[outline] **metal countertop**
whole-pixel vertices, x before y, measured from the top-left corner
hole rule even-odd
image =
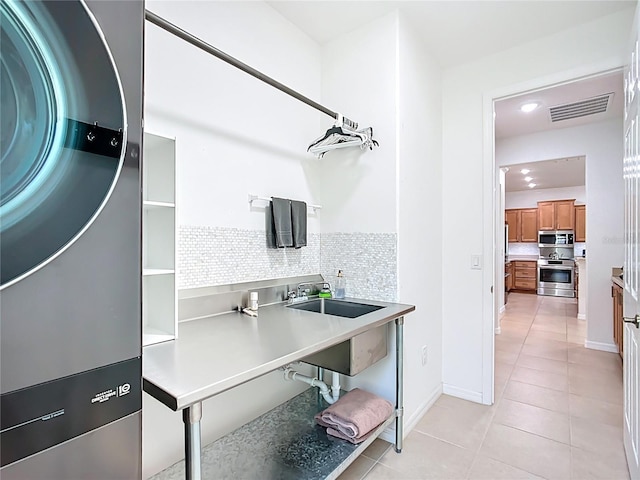
[[[415,310],[415,306],[409,305],[348,298],[344,300],[386,307],[356,318],[347,318],[288,308],[283,304],[260,307],[257,319],[237,312],[180,322],[178,340],[143,347],[143,387],[145,391],[173,410],[180,410],[319,351],[349,339],[368,330],[390,322]]]

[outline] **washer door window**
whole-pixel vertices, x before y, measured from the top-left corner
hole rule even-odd
[[[39,269],[75,242],[99,214],[114,188],[123,164],[126,141],[125,107],[120,82],[110,53],[97,24],[83,3],[66,1],[23,2],[3,0],[0,4],[0,61],[1,65],[0,118],[0,288],[6,287]]]

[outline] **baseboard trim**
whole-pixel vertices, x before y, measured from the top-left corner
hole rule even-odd
[[[501,334],[501,326],[499,326],[495,328],[495,332],[493,332],[497,335]]]
[[[582,320],[586,320],[586,314],[582,313],[578,313],[580,314],[577,314],[577,319]]]
[[[481,392],[472,391],[447,384],[443,384],[443,393],[448,395],[482,404],[483,402],[483,396]]]
[[[504,305],[502,305],[499,309],[499,315],[503,315],[504,314],[506,310],[506,306]]]
[[[585,343],[585,347],[591,349],[608,352],[614,353],[618,353],[618,346],[612,343],[595,342],[586,340]]]
[[[429,396],[414,412],[410,417],[405,419],[403,435],[405,438],[415,427],[426,413],[437,400],[443,392],[442,386],[440,383],[432,392]],[[395,444],[395,423],[384,430],[382,434],[380,434],[380,438],[390,443]]]

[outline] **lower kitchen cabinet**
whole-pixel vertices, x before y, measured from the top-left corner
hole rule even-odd
[[[623,333],[624,329],[623,316],[623,289],[618,285],[614,283],[612,286],[613,308],[613,331],[614,341],[618,348],[619,353],[622,358],[623,355]]]
[[[514,264],[511,262],[507,262],[505,265],[505,289],[508,293],[509,292],[514,289]]]
[[[518,291],[525,292],[535,293],[537,289],[537,261],[531,261],[520,260],[512,262],[514,270],[514,283],[513,288]]]

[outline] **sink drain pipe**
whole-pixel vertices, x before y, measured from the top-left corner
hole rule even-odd
[[[340,391],[339,380],[339,374],[335,372],[332,372],[332,379],[334,383],[331,393],[327,384],[317,378],[308,376],[295,371],[288,366],[283,368],[285,380],[290,380],[292,381],[297,380],[308,384],[313,387],[317,387],[327,403],[332,404],[338,400]]]

